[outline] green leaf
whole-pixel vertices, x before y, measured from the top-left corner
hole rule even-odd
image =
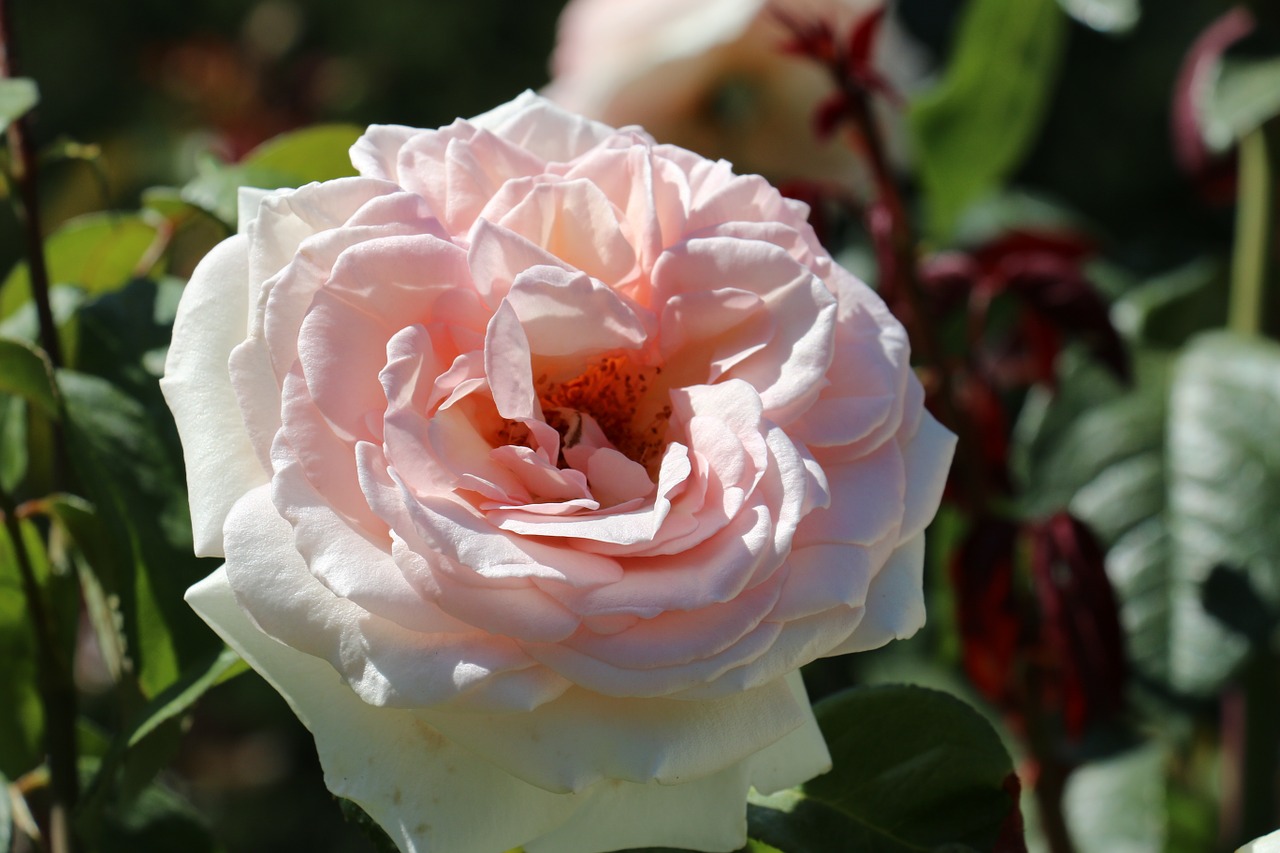
[[[1037,138],[1058,72],[1065,37],[1065,17],[1055,0],[971,0],[966,6],[943,82],[911,104],[910,119],[923,186],[926,192],[931,229],[940,236],[949,234],[966,207],[999,187],[1012,174]]]
[[[1063,804],[1063,809],[1077,849],[1089,851],[1124,851],[1128,853],[1161,853],[1165,848],[1165,779],[1166,749],[1158,742],[1153,741],[1115,756],[1087,763],[1076,769],[1068,779]]]
[[[183,798],[168,788],[157,783],[147,788],[141,795],[122,807],[108,812],[99,832],[95,833],[96,849],[104,853],[136,853],[140,851],[180,850],[184,853],[213,853],[218,849],[202,816]]]
[[[1100,32],[1119,35],[1129,32],[1139,20],[1141,13],[1140,0],[1058,0],[1064,11],[1082,24]]]
[[[1224,151],[1280,113],[1280,57],[1262,58],[1230,58],[1222,61],[1213,84],[1201,105],[1201,124],[1206,143],[1215,150]]]
[[[99,293],[119,287],[154,264],[156,245],[161,236],[156,224],[143,214],[93,213],[77,217],[63,224],[46,240],[45,247],[51,285],[72,284],[90,293]],[[0,287],[0,318],[9,316],[30,298],[30,283],[26,262],[21,262],[11,271]]]
[[[10,124],[19,119],[36,106],[39,101],[39,91],[35,81],[28,78],[10,78],[0,80],[0,133],[5,132]],[[0,845],[0,850],[5,849]]]
[[[25,403],[19,396],[0,397],[0,490],[14,494],[27,473],[29,457],[28,449],[27,408]]]
[[[1252,587],[1273,610],[1280,607],[1280,469],[1276,427],[1280,422],[1280,346],[1266,340],[1216,333],[1197,338],[1176,363],[1170,396],[1168,436],[1169,517],[1174,573],[1197,592],[1216,565],[1225,564],[1243,571]],[[1205,693],[1215,690],[1248,650],[1247,641],[1198,606],[1176,612],[1177,642],[1172,650],[1173,679],[1190,691]]]
[[[9,780],[0,772],[0,851],[8,851],[11,846],[13,835],[13,818],[9,786]]]
[[[4,660],[4,675],[0,679],[0,773],[10,778],[17,778],[38,765],[43,757],[42,743],[44,724],[38,681],[36,645],[25,592],[12,542],[5,527],[0,526],[0,660]],[[41,582],[49,575],[43,542],[34,526],[24,520],[21,525],[28,554]]]
[[[50,362],[43,352],[34,346],[22,341],[0,338],[0,394],[12,394],[26,399],[48,417],[59,419],[59,405]]]
[[[991,725],[969,706],[948,694],[913,686],[857,687],[819,702],[814,710],[833,758],[834,769],[797,789],[765,797],[753,795],[749,810],[750,836],[789,853],[823,853],[836,849],[875,853],[904,853],[911,851],[990,849],[1016,805],[1004,788],[1013,772],[1011,759]]]
[[[171,758],[181,733],[179,725],[180,719],[209,689],[238,674],[247,671],[248,667],[233,650],[225,648],[194,666],[142,708],[125,730],[115,737],[102,761],[93,784],[85,798],[84,809],[91,811],[104,807],[114,792],[116,800],[126,801],[132,799]],[[123,780],[116,778],[123,771]]]
[[[322,181],[357,174],[350,161],[349,150],[364,131],[362,127],[349,124],[321,124],[280,135],[263,143],[248,154],[244,160],[256,167],[273,170],[293,176],[301,182]]]
[[[198,163],[198,175],[182,189],[182,199],[214,214],[224,222],[234,227],[237,220],[237,190],[243,186],[265,189],[300,186],[315,181],[322,181],[356,174],[349,158],[349,150],[363,131],[359,126],[326,123],[283,134],[265,142],[234,164],[223,164],[209,158]]]
[[[1180,346],[1197,333],[1221,327],[1227,320],[1227,294],[1226,269],[1222,263],[1214,259],[1202,258],[1167,273],[1147,280],[1125,291],[1113,304],[1111,316],[1118,330],[1130,340],[1138,343],[1170,348]]]
[[[209,571],[207,566],[193,557],[180,457],[171,419],[148,407],[103,379],[70,371],[59,371],[58,382],[66,406],[66,434],[71,466],[109,535],[109,552],[90,558],[106,592],[119,597],[129,652],[144,695],[154,696],[177,678],[181,670],[216,648],[216,639],[181,600],[186,588]]]
[[[1174,362],[1150,351],[1140,352],[1137,387],[1128,393],[1102,388],[1091,368],[1064,375],[1058,399],[1042,407],[1034,393],[1028,399],[1030,425],[1021,422],[1015,432],[1018,458],[1025,459],[1026,513],[1036,515],[1066,505],[1108,542],[1107,571],[1120,599],[1129,657],[1138,673],[1183,695],[1209,695],[1220,687],[1249,648],[1245,637],[1206,610],[1204,584],[1217,565],[1235,568],[1273,611],[1280,607],[1280,509],[1280,456],[1276,453],[1275,424],[1280,422],[1280,345],[1216,332],[1196,338]]]

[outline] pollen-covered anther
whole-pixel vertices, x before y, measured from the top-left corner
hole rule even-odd
[[[651,468],[665,445],[666,427],[672,412],[669,404],[654,406],[653,397],[662,390],[656,387],[663,368],[659,366],[642,366],[623,355],[610,355],[592,362],[581,374],[561,382],[551,382],[541,377],[537,384],[540,401],[548,423],[560,432],[565,446],[573,446],[581,437],[581,423],[570,423],[560,412],[571,411],[590,416],[616,449],[632,460]]]

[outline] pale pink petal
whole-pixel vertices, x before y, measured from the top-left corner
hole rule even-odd
[[[482,688],[490,673],[529,669],[535,665],[513,641],[486,633],[423,633],[406,629],[333,594],[310,574],[301,555],[293,547],[293,530],[275,510],[266,487],[260,487],[239,500],[228,519],[226,576],[240,603],[262,630],[293,648],[329,662],[363,700],[372,704],[410,707],[464,700],[465,694]],[[549,676],[543,680],[541,697],[544,702],[564,690],[563,682]]]
[[[867,456],[854,462],[828,465],[825,470],[831,495],[829,508],[812,510],[799,524],[795,540],[797,545],[840,543],[868,544],[890,537],[896,542],[903,522],[903,510],[907,487],[907,474],[902,452],[895,442],[887,442]]]
[[[534,387],[530,364],[531,356],[529,343],[515,310],[507,299],[498,306],[488,326],[485,342],[485,371],[497,411],[504,418],[514,420],[542,420],[542,410]]]
[[[583,273],[574,273],[555,266],[535,266],[517,275],[506,297],[520,321],[533,354],[551,357],[575,355],[585,357],[607,350],[636,349],[644,344],[647,336],[642,322],[622,298],[611,289]]]
[[[925,411],[918,429],[903,449],[906,468],[906,505],[901,534],[903,540],[920,534],[936,513],[946,481],[957,438]]]
[[[615,506],[635,499],[647,497],[655,492],[656,486],[643,466],[629,459],[621,453],[611,448],[602,447],[591,453],[586,465],[586,476],[592,493],[604,506]]]
[[[895,639],[904,639],[914,634],[925,622],[923,585],[924,537],[923,532],[901,544],[873,579],[867,597],[864,616],[847,640],[827,653],[842,654],[878,648]]]
[[[609,138],[614,131],[610,127],[565,111],[530,91],[526,91],[511,101],[470,120],[474,125],[491,131],[500,137],[547,162],[566,162],[577,158]]]
[[[352,146],[350,153],[352,164],[362,176],[399,183],[397,161],[400,150],[411,138],[424,132],[419,129],[397,125],[371,125]]]
[[[630,243],[629,227],[619,220],[617,210],[599,188],[589,181],[579,180],[532,185],[525,196],[498,220],[497,225],[523,236],[572,267],[610,284],[622,284],[632,275],[637,259]]]

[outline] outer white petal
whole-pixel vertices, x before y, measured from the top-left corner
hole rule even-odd
[[[183,447],[196,554],[200,556],[223,556],[223,523],[233,504],[248,491],[268,481],[269,474],[262,467],[247,435],[231,384],[228,363],[230,351],[246,337],[250,287],[247,237],[237,234],[217,246],[196,266],[179,305],[160,389],[174,415]]]
[[[925,623],[925,607],[923,589],[924,534],[922,532],[900,545],[872,581],[868,591],[863,619],[845,642],[826,654],[833,655],[870,650],[884,645],[894,639],[904,639],[914,634]]]
[[[792,787],[830,769],[830,755],[808,703],[800,673],[795,670],[782,681],[804,709],[805,722],[785,737],[743,761],[716,774],[691,783],[669,786],[657,784],[602,783],[583,795],[587,802],[565,826],[524,846],[529,853],[593,853],[600,850],[657,845],[712,851],[738,850],[745,842],[746,825],[743,804],[748,784],[766,794]]]
[[[807,701],[797,698],[782,678],[762,687],[707,701],[660,699],[611,698],[573,687],[556,699],[527,713],[486,715],[446,711],[426,711],[432,725],[453,739],[531,783],[550,790],[582,792],[606,779],[673,785],[711,776],[769,746],[807,723],[810,713]]]
[[[1280,853],[1280,830],[1256,839],[1239,848],[1237,853]]]
[[[257,629],[239,607],[222,569],[189,589],[186,601],[242,656],[278,690],[315,737],[327,787],[335,793],[358,802],[408,853],[491,853],[506,850],[549,831],[570,817],[579,804],[578,797],[551,793],[518,780],[446,739],[410,710],[371,706],[360,700],[328,663],[280,644]]]
[[[444,737],[420,712],[372,706],[361,701],[325,662],[290,648],[263,634],[241,610],[221,569],[188,590],[187,602],[239,653],[280,692],[315,737],[328,788],[362,805],[406,853],[492,853],[524,844],[531,853],[582,853],[639,846],[670,845],[705,851],[733,851],[745,842],[745,795],[749,783],[767,792],[797,784],[829,768],[829,759],[796,672],[782,686],[803,709],[804,723],[759,753],[697,781],[674,785],[604,780],[578,794],[557,794],[523,782]],[[562,720],[562,738],[572,738],[577,720]],[[625,730],[613,747],[628,748]]]

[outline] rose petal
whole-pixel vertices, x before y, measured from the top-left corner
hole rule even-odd
[[[328,789],[361,805],[407,851],[449,851],[455,853],[486,853],[510,849],[569,820],[579,805],[578,798],[550,792],[521,781],[440,735],[416,711],[367,705],[340,680],[326,662],[289,647],[260,632],[241,609],[221,569],[188,590],[187,602],[286,699],[295,713],[314,735]],[[493,802],[502,802],[502,809],[492,809]]]
[[[244,338],[249,299],[248,239],[239,235],[217,246],[198,264],[188,284],[175,319],[173,342],[168,352],[161,388],[174,417],[183,446],[196,555],[201,556],[223,556],[223,525],[228,511],[241,496],[267,481],[268,475],[247,436],[227,369],[227,361],[233,348]]]
[[[581,792],[604,780],[675,785],[710,776],[768,746],[804,724],[810,709],[800,704],[785,680],[781,679],[760,688],[704,703],[690,703],[669,699],[611,698],[573,687],[554,700],[523,715],[440,713],[430,715],[432,725],[451,739],[534,785],[557,792]]]
[[[293,530],[275,510],[267,487],[259,487],[239,500],[228,517],[226,543],[228,557],[224,571],[239,603],[265,632],[293,648],[328,662],[363,700],[372,704],[408,707],[455,702],[491,709],[504,692],[492,689],[505,673],[536,669],[536,682],[521,676],[522,690],[516,692],[517,710],[548,700],[565,690],[565,681],[541,669],[509,639],[479,632],[450,633],[459,623],[442,617],[439,634],[410,631],[335,595],[312,576],[300,554],[292,547]],[[432,611],[424,601],[422,618]]]
[[[863,618],[849,637],[828,654],[843,654],[879,648],[894,639],[904,639],[914,634],[925,623],[925,610],[923,592],[924,534],[920,533],[913,538],[902,543],[872,580],[868,595]]]

